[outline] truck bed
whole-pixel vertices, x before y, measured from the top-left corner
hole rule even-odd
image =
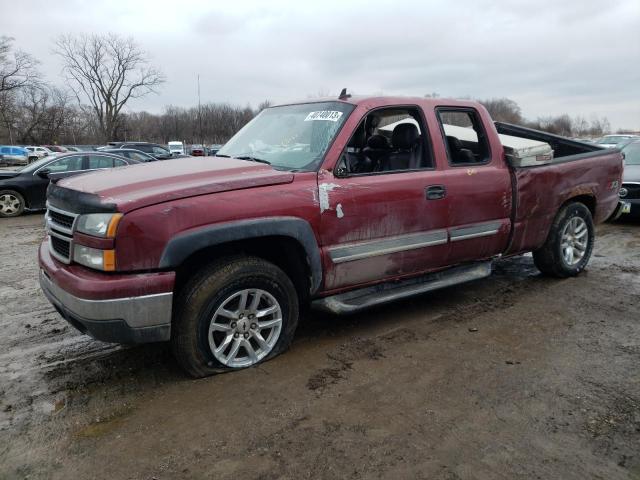
[[[559,163],[567,162],[601,155],[605,153],[603,148],[594,144],[590,144],[569,139],[564,137],[533,129],[511,124],[500,122],[493,122],[498,134],[546,143],[550,146],[553,151],[553,157],[546,161],[541,161],[540,164]],[[534,166],[528,163],[522,164],[511,162],[511,165],[516,168]]]

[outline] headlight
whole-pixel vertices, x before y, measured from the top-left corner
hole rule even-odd
[[[92,214],[84,214],[79,217],[76,228],[77,231],[85,234],[107,238],[113,238],[116,232],[117,226],[122,216],[121,213],[96,213]]]
[[[73,257],[74,261],[90,268],[108,271],[115,271],[115,250],[105,250],[97,249],[81,245],[75,245]]]

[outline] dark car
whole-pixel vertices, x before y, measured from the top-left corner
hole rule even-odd
[[[223,145],[219,144],[215,144],[208,147],[207,146],[207,151],[209,156],[215,156],[217,152],[221,149]]]
[[[53,158],[46,158],[32,163],[18,170],[0,172],[0,217],[12,217],[20,215],[26,210],[37,210],[45,208],[46,200],[46,191],[50,181],[57,181],[58,179],[94,170],[105,169],[139,163],[135,160],[107,153],[95,152],[96,153],[81,152],[61,155]]]
[[[100,151],[105,152],[142,162],[149,162],[159,160],[151,155],[135,149],[129,148],[113,148],[109,149],[104,149]]]
[[[118,148],[116,149],[131,149],[138,150],[153,156],[158,160],[163,160],[172,158],[171,152],[166,148],[158,144],[145,142],[108,142],[108,146],[102,150]]]
[[[622,203],[622,210],[621,217],[622,219],[631,217],[636,218],[640,218],[640,141],[635,141],[624,146],[621,150],[625,156],[624,161],[624,169],[622,185],[619,191],[619,195]]]

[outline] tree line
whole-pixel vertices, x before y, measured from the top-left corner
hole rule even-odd
[[[135,112],[125,111],[125,106],[132,100],[158,91],[165,81],[163,74],[152,65],[147,54],[141,50],[134,40],[113,34],[99,35],[61,35],[54,42],[54,52],[63,62],[64,88],[46,82],[38,69],[39,62],[32,56],[16,47],[11,37],[0,37],[0,144],[102,144],[114,140],[140,140],[163,143],[173,140],[209,144],[224,143],[259,112],[270,104],[267,100],[256,108],[225,103],[206,103],[198,107],[187,108],[169,105],[159,115],[143,111]],[[525,119],[518,104],[509,98],[479,100],[490,112],[494,120],[522,125],[565,136],[594,137],[609,133],[611,129],[607,119],[564,115],[542,117],[532,120]]]

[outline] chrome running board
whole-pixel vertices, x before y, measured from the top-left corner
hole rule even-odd
[[[394,301],[411,296],[475,280],[487,277],[491,274],[492,266],[491,260],[468,265],[464,265],[397,282],[389,282],[318,299],[311,303],[314,308],[336,314],[344,314],[356,312],[373,306]]]

